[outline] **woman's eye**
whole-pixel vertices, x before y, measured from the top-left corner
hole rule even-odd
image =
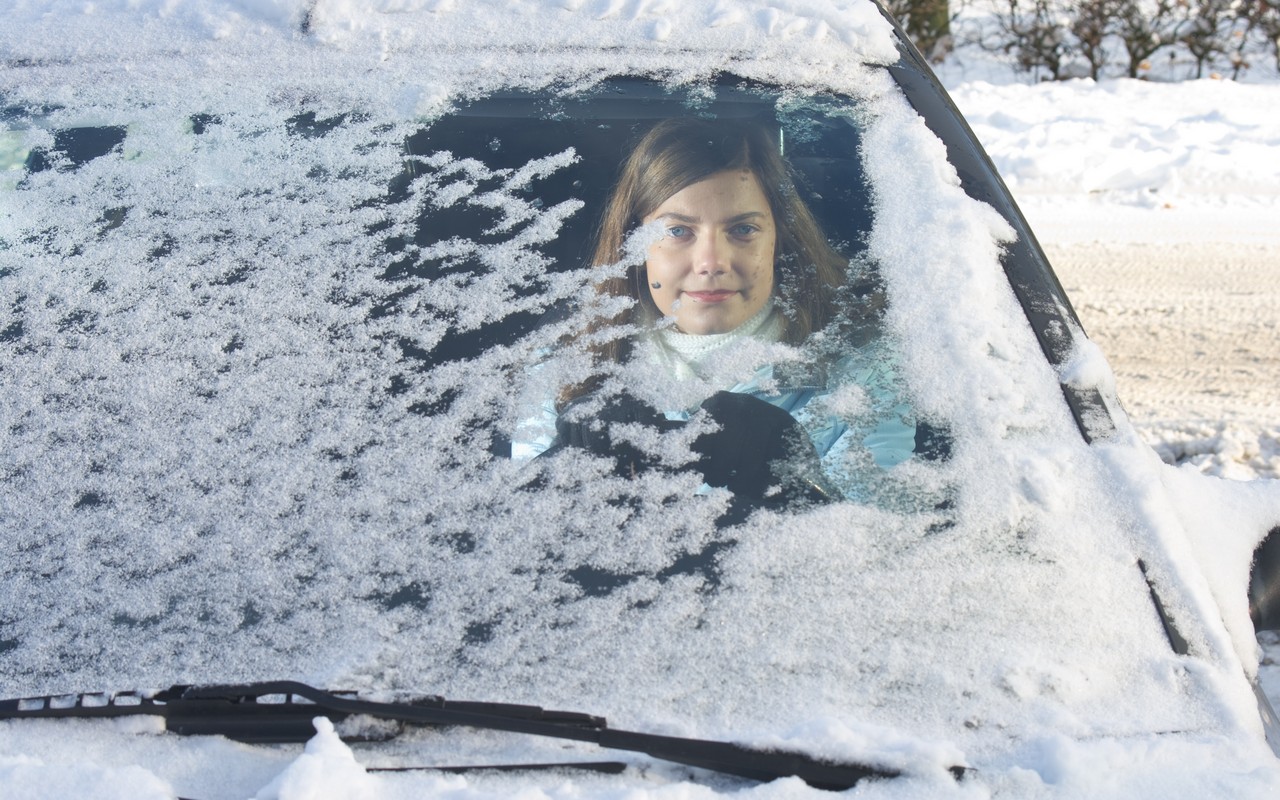
[[[671,226],[666,229],[666,235],[673,238],[683,238],[689,235],[690,231],[686,226]]]
[[[731,235],[742,238],[748,237],[758,232],[759,228],[753,224],[747,223],[742,223],[732,227],[730,230]]]

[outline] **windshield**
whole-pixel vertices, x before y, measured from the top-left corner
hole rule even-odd
[[[1206,713],[1190,695],[1172,701],[1141,673],[1180,674],[1127,541],[1133,521],[1117,508],[1105,468],[1089,457],[998,265],[1009,225],[963,192],[939,145],[880,75],[856,98],[736,82],[685,87],[635,80],[471,98],[424,119],[281,92],[260,104],[207,106],[199,96],[87,108],[10,99],[5,103],[0,242],[3,561],[0,650],[4,695],[278,677],[590,710],[623,725],[752,738],[781,730],[804,740],[817,720],[838,720],[844,747],[859,749],[858,726],[893,726],[925,739],[970,736],[980,749],[1034,707],[1048,719],[1109,720],[1095,731],[1189,728]],[[647,200],[628,200],[627,182],[659,174],[659,133],[758,153],[682,173]]]

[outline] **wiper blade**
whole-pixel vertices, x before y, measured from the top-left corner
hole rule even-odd
[[[0,719],[67,718],[104,718],[151,714],[164,718],[167,730],[182,735],[219,735],[245,742],[306,742],[313,734],[312,718],[323,715],[336,722],[355,715],[426,726],[461,726],[587,742],[609,749],[643,753],[653,758],[760,781],[794,776],[819,789],[844,790],[869,777],[897,777],[894,771],[862,765],[824,761],[802,753],[755,749],[732,743],[609,729],[604,718],[579,713],[547,710],[535,706],[447,701],[435,696],[407,702],[385,702],[363,699],[352,693],[324,691],[299,682],[277,681],[225,686],[175,686],[159,692],[50,696],[0,701]]]
[[[628,765],[622,762],[604,761],[578,762],[527,763],[444,766],[435,766],[365,767],[366,771],[371,773],[384,772],[400,773],[426,771],[462,774],[481,772],[519,772],[542,771],[581,771],[605,774],[622,774]]]

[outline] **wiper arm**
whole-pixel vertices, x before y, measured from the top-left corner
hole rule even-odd
[[[354,695],[324,691],[296,681],[280,681],[226,686],[177,686],[152,694],[78,695],[42,697],[0,701],[0,719],[61,718],[105,718],[148,714],[164,718],[167,730],[182,735],[219,735],[245,742],[304,742],[314,734],[311,719],[322,714],[336,722],[356,714],[414,725],[461,726],[587,742],[609,749],[643,753],[653,758],[761,781],[794,776],[819,789],[844,790],[869,777],[897,777],[897,772],[868,766],[818,760],[803,753],[755,749],[732,743],[610,729],[602,717],[513,704],[453,702],[435,696],[408,703],[365,700]]]

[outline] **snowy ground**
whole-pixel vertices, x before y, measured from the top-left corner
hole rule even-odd
[[[1192,463],[1202,472],[1231,479],[1280,478],[1280,224],[1280,79],[1244,85],[1212,79],[1176,84],[1124,80],[1028,85],[1015,75],[962,55],[940,69],[944,82],[1018,198],[1091,337],[1102,347],[1115,371],[1121,398],[1144,437],[1168,463]],[[1280,635],[1264,634],[1263,684],[1274,705],[1280,706]]]

